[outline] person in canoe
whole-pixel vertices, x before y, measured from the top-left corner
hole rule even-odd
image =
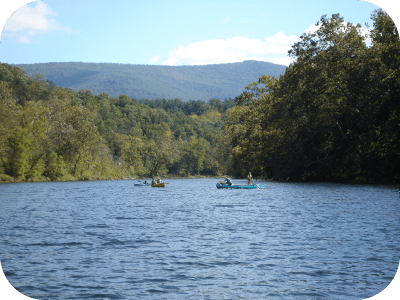
[[[231,186],[232,184],[232,182],[230,178],[226,178],[225,180],[220,180],[219,183],[221,185],[227,185]]]
[[[251,185],[251,180],[252,182],[253,178],[251,174],[251,172],[249,172],[247,178],[247,185]]]
[[[154,179],[153,177],[152,182],[151,184],[153,185],[160,184],[163,182],[161,178],[157,177],[157,178]]]
[[[230,178],[226,178],[225,180],[225,184],[231,186],[232,184],[232,182]]]

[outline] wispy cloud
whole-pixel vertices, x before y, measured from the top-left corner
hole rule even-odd
[[[225,23],[229,21],[230,21],[231,18],[229,17],[225,19],[220,21],[220,23]]]
[[[33,37],[37,35],[38,33],[54,31],[61,31],[69,33],[72,33],[72,29],[61,25],[52,17],[57,15],[50,7],[42,2],[35,2],[36,6],[25,5],[16,11],[8,20],[4,28],[4,32],[5,36],[12,38],[20,43],[29,44],[33,42]]]
[[[246,60],[250,60],[269,61],[277,57],[280,58],[287,56],[287,52],[290,48],[300,37],[294,36],[287,36],[282,32],[278,32],[275,36],[268,37],[263,40],[255,39],[251,39],[246,37],[238,36],[226,39],[208,40],[192,43],[185,46],[180,45],[177,49],[170,51],[168,58],[163,64],[168,65],[199,65],[221,63],[225,63],[240,62]],[[291,63],[288,60],[287,64]]]

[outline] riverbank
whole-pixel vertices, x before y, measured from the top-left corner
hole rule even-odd
[[[66,175],[59,179],[55,180],[50,180],[49,178],[43,177],[38,178],[34,179],[24,180],[19,180],[12,177],[4,174],[0,174],[0,183],[12,183],[35,182],[64,182],[87,181],[101,181],[124,180],[131,180],[135,181],[151,180],[151,177],[140,177],[108,178],[101,178],[85,179],[81,180],[69,174]],[[254,181],[266,181],[280,183],[291,183],[295,184],[308,183],[327,183],[346,184],[369,185],[384,185],[395,186],[400,188],[400,182],[371,182],[364,180],[342,181],[299,181],[283,180],[279,180],[260,178],[254,178]],[[164,180],[173,179],[223,179],[228,177],[234,180],[246,180],[246,178],[235,178],[230,175],[213,176],[215,175],[197,175],[183,176],[171,174],[157,176]]]

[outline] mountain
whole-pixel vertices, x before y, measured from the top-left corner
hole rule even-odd
[[[96,95],[104,92],[114,97],[124,94],[132,98],[141,99],[155,99],[159,98],[170,99],[178,98],[184,101],[193,100],[208,100],[213,98],[226,99],[233,98],[240,95],[248,84],[257,80],[262,75],[268,75],[278,77],[285,72],[286,66],[260,61],[245,61],[240,63],[233,63],[195,66],[160,66],[105,63],[84,63],[80,62],[23,64],[15,65],[26,71],[27,76],[33,76],[37,74],[42,74],[46,80],[50,80],[57,86],[68,87],[77,92],[82,89],[89,89]]]

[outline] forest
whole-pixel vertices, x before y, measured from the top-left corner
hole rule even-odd
[[[77,92],[83,89],[90,89],[96,95],[104,92],[113,97],[118,97],[122,94],[138,99],[173,99],[177,98],[183,101],[196,100],[202,100],[207,101],[213,98],[225,99],[234,98],[244,91],[245,86],[262,75],[268,75],[278,77],[285,72],[286,66],[260,61],[246,61],[242,62],[206,65],[184,66],[142,65],[106,63],[60,62],[15,65],[24,70],[29,77],[39,73],[43,75],[45,80],[49,80],[58,86],[68,87]]]
[[[211,99],[207,104],[204,100],[184,102],[178,99],[170,100],[136,100],[124,95],[114,98],[105,93],[94,96],[90,90],[75,92],[68,88],[57,87],[40,76],[27,77],[21,69],[5,64],[0,64],[0,96],[1,100],[0,133],[0,178],[4,181],[88,180],[133,178],[172,174],[179,176],[202,175],[218,175],[226,173],[226,164],[229,154],[229,140],[223,135],[223,123],[227,110],[235,105],[234,100]]]
[[[57,86],[40,75],[28,77],[22,69],[6,64],[0,64],[0,181],[40,181],[145,178],[156,176],[231,176],[242,179],[250,170],[256,178],[295,181],[317,181],[391,183],[400,183],[400,92],[400,39],[394,23],[386,13],[377,9],[371,16],[373,26],[368,34],[363,33],[359,24],[346,23],[339,14],[321,17],[316,32],[303,35],[288,53],[295,60],[279,78],[263,75],[255,82],[249,83],[244,92],[233,99],[192,100],[185,102],[180,99],[135,99],[123,94],[115,98],[104,92],[96,95],[87,88],[77,92],[65,87]]]

